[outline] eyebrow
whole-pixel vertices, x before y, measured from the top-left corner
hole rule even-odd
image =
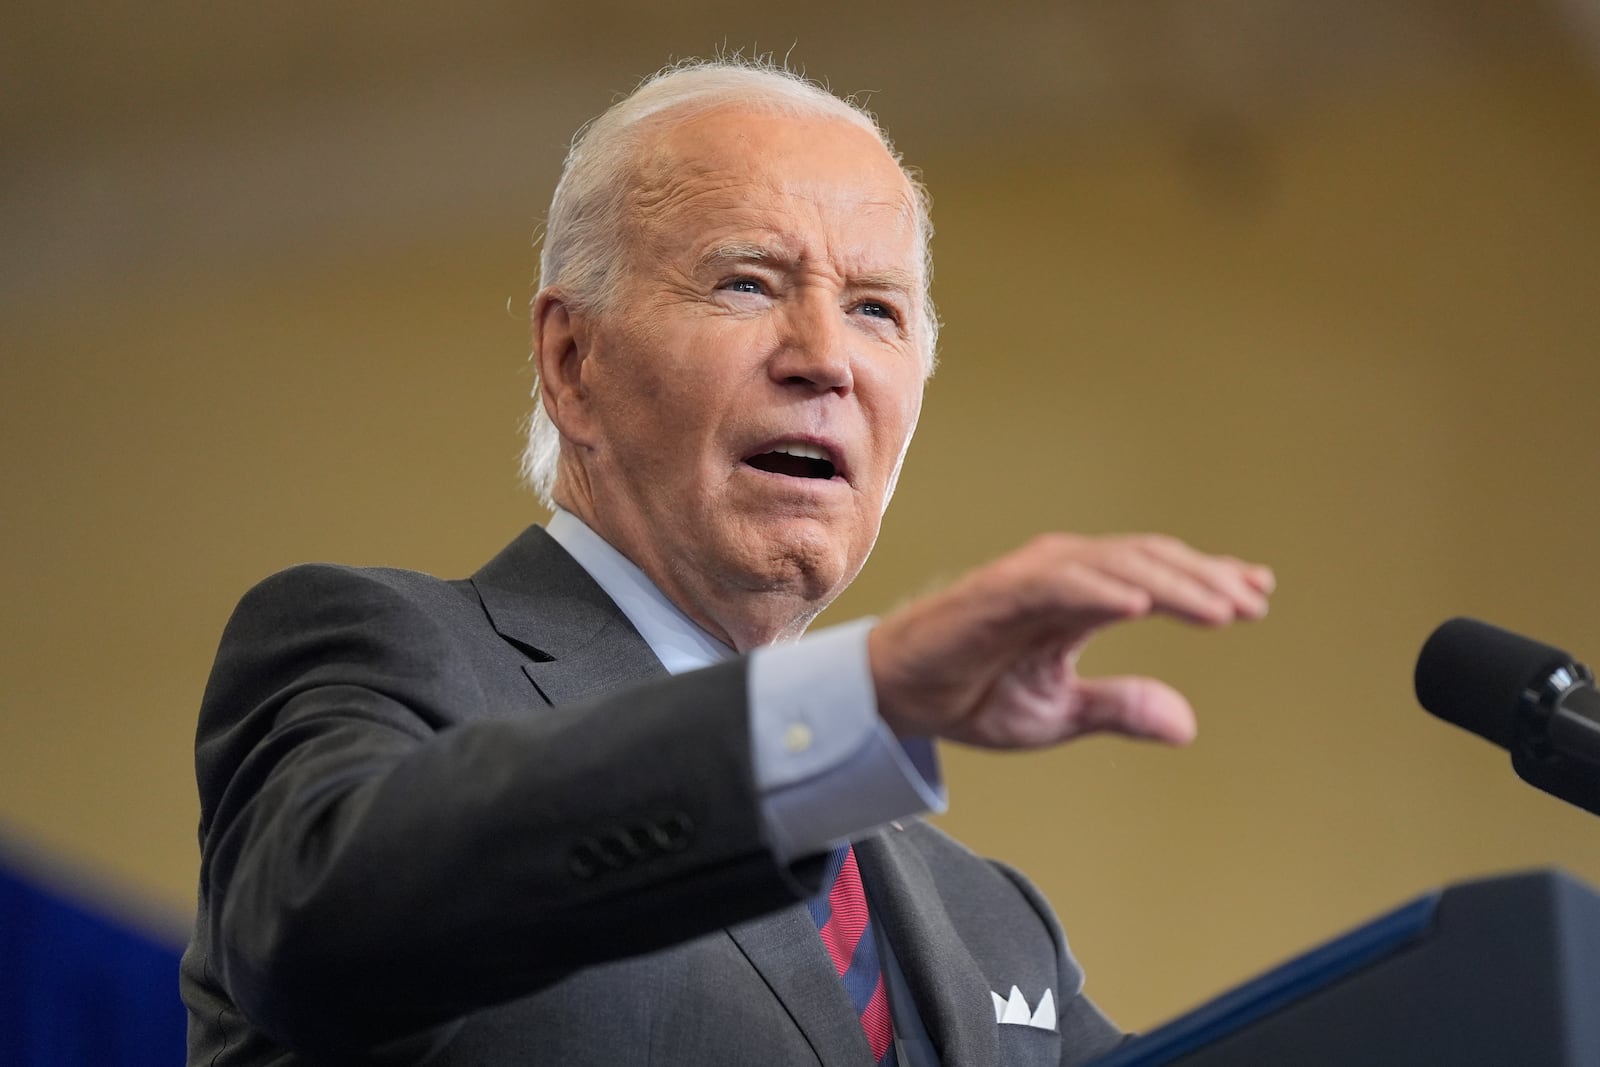
[[[769,263],[781,261],[787,258],[767,246],[751,242],[734,241],[716,244],[702,252],[697,259],[697,266],[702,269],[723,267],[730,264],[751,263]]]
[[[766,245],[743,241],[732,241],[715,244],[697,256],[697,266],[703,270],[712,270],[735,264],[782,264],[793,261],[794,257]],[[894,290],[914,294],[920,290],[920,281],[913,273],[895,268],[885,268],[852,275],[849,280],[853,287]]]

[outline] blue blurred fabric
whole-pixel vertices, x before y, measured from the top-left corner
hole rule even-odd
[[[180,949],[119,923],[58,892],[54,892],[0,859],[0,1065],[6,1067],[171,1067],[184,1063],[186,1015],[178,996],[177,971]]]

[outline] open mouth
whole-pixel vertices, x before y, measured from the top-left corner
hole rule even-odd
[[[748,457],[743,462],[761,471],[799,478],[826,480],[833,479],[838,472],[835,464],[824,449],[810,444],[780,444],[771,450]]]

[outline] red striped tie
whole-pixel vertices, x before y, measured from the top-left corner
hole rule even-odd
[[[814,919],[818,924],[822,941],[858,1014],[875,1062],[880,1065],[895,1065],[890,1013],[875,940],[871,927],[866,900],[853,849],[846,846],[837,850],[830,860],[824,893],[813,899],[809,906]]]

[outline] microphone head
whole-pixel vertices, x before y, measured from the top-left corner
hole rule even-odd
[[[1516,712],[1526,690],[1539,688],[1555,669],[1574,666],[1575,660],[1567,652],[1477,620],[1459,617],[1441,624],[1425,642],[1416,664],[1414,680],[1417,699],[1424,708],[1440,718],[1471,731],[1504,748],[1512,750]]]

